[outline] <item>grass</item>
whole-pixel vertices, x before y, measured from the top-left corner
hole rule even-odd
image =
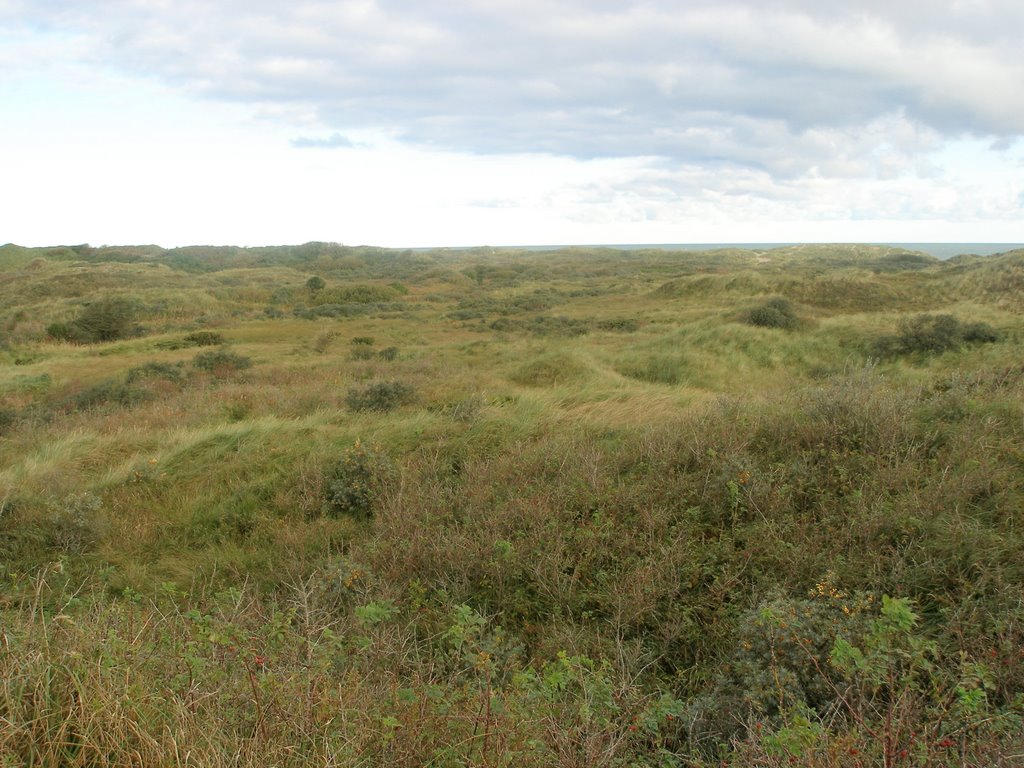
[[[702,766],[1009,765],[1022,751],[1024,542],[1015,520],[1024,499],[1022,329],[1018,254],[941,262],[867,245],[692,253],[587,250],[399,253],[312,243],[283,249],[0,249],[0,723],[0,765],[627,765]],[[991,324],[996,342],[875,359],[874,344],[923,313]],[[135,301],[143,335],[100,344],[57,343],[45,337],[47,323],[72,320],[95,292]],[[316,301],[363,301],[360,312],[308,319],[310,273],[325,279]],[[746,324],[745,313],[783,298],[797,320],[787,329]],[[194,366],[195,355],[220,348],[184,346],[195,332],[251,366]]]

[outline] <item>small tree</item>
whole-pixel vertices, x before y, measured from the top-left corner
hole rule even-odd
[[[307,290],[311,295],[315,295],[325,288],[326,283],[321,277],[314,275],[308,279],[305,285]]]

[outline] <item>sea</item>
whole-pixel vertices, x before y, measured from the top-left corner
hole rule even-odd
[[[1024,243],[883,243],[858,243],[866,245],[879,245],[926,253],[943,260],[959,255],[973,255],[986,256],[1024,248]],[[800,245],[806,245],[810,243],[682,243],[660,244],[598,244],[582,245],[577,247],[606,248],[624,250],[636,250],[651,249],[685,251],[702,251],[718,249],[740,248],[751,250],[770,250],[776,248]],[[541,245],[521,246],[526,250],[552,250],[571,246]]]

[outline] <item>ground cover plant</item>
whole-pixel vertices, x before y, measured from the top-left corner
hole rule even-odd
[[[0,765],[293,766],[1012,766],[1024,756],[1024,540],[1019,519],[1024,493],[1024,376],[1020,282],[1024,252],[941,261],[882,247],[842,246],[706,253],[494,250],[403,252],[314,243],[266,249],[23,248],[0,276]],[[117,333],[85,335],[96,316],[115,320],[131,309]]]

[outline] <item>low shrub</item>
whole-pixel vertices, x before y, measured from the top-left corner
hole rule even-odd
[[[393,361],[397,359],[399,354],[399,348],[392,346],[380,350],[379,354],[379,358],[385,361]]]
[[[180,339],[175,339],[158,342],[155,346],[160,349],[175,350],[195,347],[223,345],[225,342],[223,335],[218,332],[204,330],[190,333]]]
[[[188,333],[183,339],[193,346],[215,346],[224,344],[225,340],[222,334],[218,332],[205,330]]]
[[[402,405],[410,403],[414,397],[414,388],[407,384],[399,381],[382,381],[368,384],[364,386],[351,388],[346,397],[346,404],[352,411],[372,411],[383,412],[392,410]]]
[[[85,306],[77,318],[69,323],[59,322],[50,324],[47,328],[47,335],[56,340],[83,343],[98,343],[122,339],[136,334],[139,330],[133,325],[136,312],[135,303],[124,298],[117,297],[97,300]]]
[[[392,462],[379,446],[367,446],[357,440],[354,445],[346,450],[337,464],[331,469],[324,483],[326,508],[327,514],[333,517],[348,516],[364,519],[371,517],[381,493],[394,470]]]
[[[744,323],[758,327],[791,330],[797,326],[799,321],[791,304],[786,298],[778,297],[769,300],[762,305],[749,310],[744,316]]]
[[[125,382],[129,384],[144,380],[164,380],[176,383],[180,382],[182,377],[182,363],[175,364],[156,361],[152,361],[129,369],[126,375]]]
[[[216,374],[245,369],[250,367],[252,363],[251,359],[237,354],[226,349],[219,349],[200,353],[196,355],[191,363],[195,368]]]
[[[877,339],[872,346],[872,353],[879,357],[889,357],[919,354],[940,354],[944,352],[959,350],[963,344],[993,343],[1000,340],[1001,336],[997,330],[985,322],[963,323],[951,314],[937,315],[924,314],[900,320],[897,334],[884,336]]]
[[[108,379],[81,390],[70,397],[66,402],[66,408],[75,411],[82,411],[95,409],[108,405],[114,405],[124,407],[130,407],[147,399],[150,395],[146,391],[132,386],[125,381],[114,379]]]
[[[639,324],[636,320],[623,318],[602,320],[597,322],[597,329],[604,331],[626,333],[631,333],[639,330]]]
[[[100,514],[103,504],[99,497],[89,492],[83,492],[66,496],[59,500],[51,500],[49,504],[49,539],[52,546],[63,554],[81,554],[93,546],[103,535],[103,522]]]
[[[372,348],[364,346],[354,346],[350,355],[350,359],[355,360],[368,360],[376,358],[377,354]]]

